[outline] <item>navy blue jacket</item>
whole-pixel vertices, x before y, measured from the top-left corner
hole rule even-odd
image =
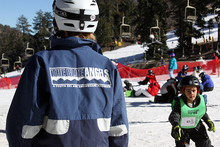
[[[128,147],[128,123],[124,96],[121,79],[116,68],[108,58],[103,56],[100,48],[97,43],[91,40],[81,39],[76,37],[62,38],[59,39],[53,36],[51,38],[52,49],[41,51],[32,56],[28,62],[23,73],[16,91],[8,113],[6,125],[6,134],[10,147],[16,147],[20,146],[25,147],[101,147]]]
[[[185,72],[181,70],[178,74],[177,77],[177,78],[179,82],[179,84],[186,75],[187,77],[187,73],[185,73]]]
[[[202,80],[202,85],[205,87],[211,88],[214,87],[214,84],[210,76],[206,74],[204,78],[200,79]]]

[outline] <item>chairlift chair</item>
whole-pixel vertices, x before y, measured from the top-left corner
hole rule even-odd
[[[189,0],[187,2],[187,6],[185,8],[185,21],[188,22],[192,22],[197,20],[196,12],[196,8],[194,7],[189,5]],[[187,17],[187,10],[189,13],[189,11],[193,12],[193,15],[188,15]]]
[[[220,19],[218,15],[217,17],[218,17],[217,21],[216,18],[213,18],[213,22],[216,23],[220,23]],[[215,12],[220,10],[220,8],[216,8],[214,11],[214,15],[215,17]]]
[[[31,57],[34,53],[34,49],[32,48],[26,48],[25,51],[25,56],[27,57]]]
[[[2,58],[1,61],[1,67],[7,67],[8,69],[9,65],[9,59],[5,58]]]
[[[153,27],[150,28],[150,36],[149,36],[152,40],[156,38],[158,41],[161,41],[161,37],[160,28],[158,25],[158,19],[156,20],[157,22],[157,26]],[[155,30],[159,30],[158,35],[158,39],[155,35],[154,37],[152,30],[154,29]]]
[[[4,59],[4,54],[3,52],[2,57],[0,65],[1,63],[1,67],[3,67],[8,68],[9,66],[9,59],[5,58]]]
[[[25,50],[25,56],[27,57],[31,57],[34,53],[34,49],[33,48],[29,48],[29,41],[27,44],[27,48]]]
[[[22,68],[22,64],[21,59],[19,56],[19,60],[14,62],[14,71],[16,69],[17,65],[21,68]]]
[[[217,42],[217,48],[218,52],[220,50],[219,46],[220,48],[220,42]]]
[[[159,42],[161,40],[160,33],[160,28],[156,26],[157,27],[151,27],[150,30],[150,35],[151,33],[150,37],[151,39],[156,38]],[[156,30],[157,28],[159,30],[158,37],[157,39],[155,36],[153,38],[152,33],[152,29]]]
[[[127,24],[124,24],[124,20],[125,16],[123,16],[122,19],[122,23],[120,27],[120,34],[122,38],[131,38],[131,26]]]
[[[122,38],[130,38],[131,36],[131,26],[127,24],[122,24],[120,27],[120,33]],[[127,30],[129,31],[125,31],[125,29]]]

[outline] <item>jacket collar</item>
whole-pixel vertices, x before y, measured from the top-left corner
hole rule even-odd
[[[83,39],[76,37],[60,38],[54,37],[56,36],[51,36],[50,38],[51,42],[51,46],[52,48],[50,49],[57,49],[55,50],[61,49],[63,49],[67,50],[83,46],[89,46],[95,51],[101,54],[102,54],[101,48],[95,41],[88,39]]]

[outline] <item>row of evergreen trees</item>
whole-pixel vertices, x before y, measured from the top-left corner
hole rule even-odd
[[[124,23],[131,26],[132,39],[134,40],[138,39],[142,42],[150,43],[151,41],[149,38],[151,27],[157,26],[157,19],[160,30],[160,37],[162,44],[153,44],[149,46],[150,48],[148,52],[149,55],[155,55],[155,48],[165,51],[168,49],[166,42],[167,37],[164,35],[168,30],[175,29],[175,33],[179,38],[179,48],[182,49],[183,47],[191,45],[191,37],[199,38],[203,35],[202,30],[206,28],[211,29],[214,27],[212,20],[211,19],[207,25],[203,19],[208,13],[214,13],[215,9],[220,7],[220,1],[212,0],[189,0],[189,5],[196,8],[197,21],[195,22],[201,29],[197,30],[192,27],[192,22],[184,22],[185,14],[185,9],[188,0],[122,0],[97,0],[99,6],[100,16],[98,26],[95,34],[97,38],[97,42],[102,45],[106,44],[112,41],[113,38],[120,38],[120,25],[124,16]],[[16,28],[11,28],[6,25],[4,26],[0,24],[0,54],[4,53],[4,56],[10,60],[10,64],[11,66],[9,70],[12,70],[14,61],[17,61],[19,56],[21,57],[24,66],[28,58],[26,58],[24,53],[29,41],[29,47],[34,48],[36,52],[51,47],[48,38],[53,27],[52,23],[53,19],[52,12],[45,12],[38,10],[33,20],[33,25],[29,24],[27,18],[23,15],[20,16],[17,21]],[[152,30],[154,34],[158,33],[156,29]]]

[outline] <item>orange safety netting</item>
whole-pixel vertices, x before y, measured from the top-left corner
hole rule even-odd
[[[148,70],[152,70],[155,75],[167,75],[166,78],[166,79],[169,78],[168,65],[167,63],[165,66],[155,67],[156,68],[143,69],[139,69],[131,68],[130,66],[126,66],[119,63],[118,64],[118,70],[121,77],[122,78],[131,78],[144,77],[147,75],[148,71]],[[205,61],[204,59],[204,61],[194,62],[177,62],[177,70],[174,70],[174,75],[178,73],[178,72],[182,70],[183,65],[185,65],[185,64],[189,66],[189,68],[188,72],[193,72],[193,67],[200,66],[203,70],[205,72],[209,74],[218,74],[219,76],[219,62],[215,63],[214,60]]]

